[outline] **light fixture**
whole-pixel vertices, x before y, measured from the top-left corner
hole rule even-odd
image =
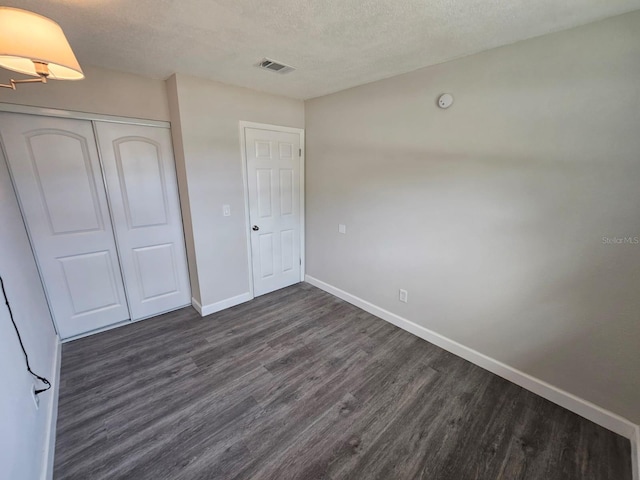
[[[77,80],[85,78],[83,72],[60,26],[50,19],[28,11],[7,7],[0,7],[0,66],[13,71],[38,77],[33,79],[10,80],[10,84],[0,84],[1,87],[16,89],[16,84],[25,83],[46,83],[48,79],[69,80]]]

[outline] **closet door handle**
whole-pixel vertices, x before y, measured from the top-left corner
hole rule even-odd
[[[255,224],[252,228],[253,231],[258,231],[259,229],[260,228],[256,225]]]

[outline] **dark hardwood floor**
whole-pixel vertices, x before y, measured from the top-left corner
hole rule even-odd
[[[191,307],[63,345],[63,351],[55,466],[55,479],[308,479],[450,479],[631,480],[630,446],[629,441],[488,372],[309,285],[301,284],[257,298],[250,302],[202,319]]]

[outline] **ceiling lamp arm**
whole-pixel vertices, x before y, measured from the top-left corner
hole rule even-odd
[[[18,80],[10,79],[10,84],[0,84],[0,87],[5,88],[9,88],[16,91],[16,84],[35,83],[47,83],[47,79],[50,74],[48,64],[41,62],[33,61],[34,65],[34,69],[38,76],[38,78],[23,79]]]
[[[47,83],[47,78],[44,76],[40,76],[42,77],[31,79],[26,79],[16,80],[12,79],[10,80],[10,84],[0,84],[0,87],[7,88],[9,88],[13,90],[16,90],[16,85],[18,84],[31,83]]]

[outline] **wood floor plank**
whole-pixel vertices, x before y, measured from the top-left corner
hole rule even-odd
[[[301,283],[203,318],[190,307],[63,345],[54,479],[301,480],[377,479],[482,480],[631,480],[629,441],[310,285]]]
[[[395,381],[379,391],[375,399],[364,401],[361,413],[355,417],[351,423],[323,438],[316,440],[318,447],[313,447],[314,455],[306,470],[318,472],[324,470],[329,478],[350,478],[354,471],[361,471],[356,466],[365,464],[364,456],[372,452],[372,448],[383,435],[386,429],[399,417],[403,416],[408,404],[421,397],[421,393],[437,386],[437,382],[440,381],[438,372],[420,363],[417,363],[400,371]],[[394,444],[395,439],[383,438],[381,444],[389,446]],[[384,379],[372,378],[369,382],[380,386]]]

